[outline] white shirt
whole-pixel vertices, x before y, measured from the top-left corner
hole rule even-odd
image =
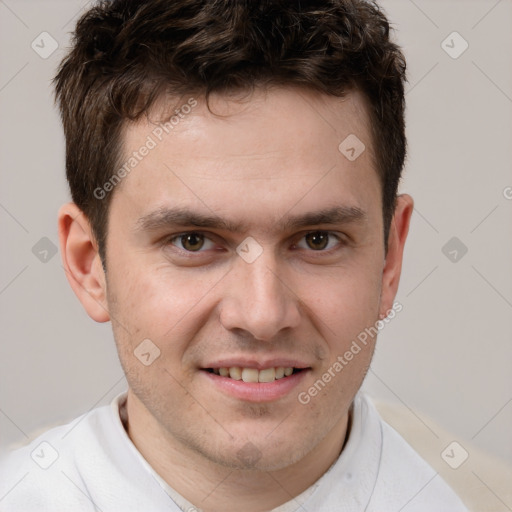
[[[77,511],[126,512],[194,512],[199,511],[160,478],[138,451],[127,435],[120,417],[120,407],[126,399],[126,393],[115,398],[111,405],[95,409],[68,424],[48,431],[26,446],[12,452],[0,462],[0,511],[5,512],[73,512]],[[302,494],[271,512],[467,512],[466,508],[436,472],[388,425],[382,421],[372,403],[360,392],[353,402],[352,422],[348,438],[340,457],[320,479]]]

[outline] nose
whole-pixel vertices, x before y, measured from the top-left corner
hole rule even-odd
[[[236,266],[229,275],[221,305],[220,310],[220,321],[224,328],[231,331],[236,331],[240,335],[242,330],[247,335],[262,341],[270,341],[283,331],[299,326],[300,320],[300,302],[293,289],[272,255],[266,255],[269,251],[265,251],[255,262],[248,263],[241,258],[236,262]]]

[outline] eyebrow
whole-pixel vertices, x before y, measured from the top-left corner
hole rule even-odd
[[[230,221],[215,215],[207,215],[184,208],[169,208],[163,207],[138,219],[136,226],[136,231],[154,231],[171,227],[189,227],[225,230],[231,232],[248,232],[248,224]],[[275,223],[277,228],[286,231],[318,225],[334,225],[354,223],[363,221],[367,219],[367,213],[359,207],[351,206],[337,206],[293,216],[286,216]]]

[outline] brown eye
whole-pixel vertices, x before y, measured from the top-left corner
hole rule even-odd
[[[317,231],[319,232],[314,232],[308,233],[305,237],[306,242],[309,248],[313,250],[322,250],[326,248],[329,242],[329,234],[325,232],[321,232]]]
[[[197,233],[192,232],[181,235],[172,240],[174,244],[180,246],[187,251],[196,252],[202,249],[205,243],[205,238],[203,234]]]

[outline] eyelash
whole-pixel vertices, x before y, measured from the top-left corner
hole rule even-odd
[[[292,245],[296,247],[300,241],[304,240],[307,235],[316,233],[328,235],[329,239],[328,244],[330,244],[330,239],[333,238],[337,240],[336,246],[328,249],[318,250],[316,251],[312,249],[301,249],[314,254],[325,255],[340,249],[348,244],[342,237],[333,232],[324,230],[313,230],[304,233],[299,239],[300,240]],[[177,251],[187,255],[187,257],[197,257],[211,249],[212,248],[204,250],[203,248],[197,251],[190,251],[176,246],[172,241],[180,240],[183,236],[194,234],[203,236],[205,241],[208,241],[214,244],[216,243],[205,233],[198,231],[189,231],[180,233],[166,239],[164,245],[173,245]]]

